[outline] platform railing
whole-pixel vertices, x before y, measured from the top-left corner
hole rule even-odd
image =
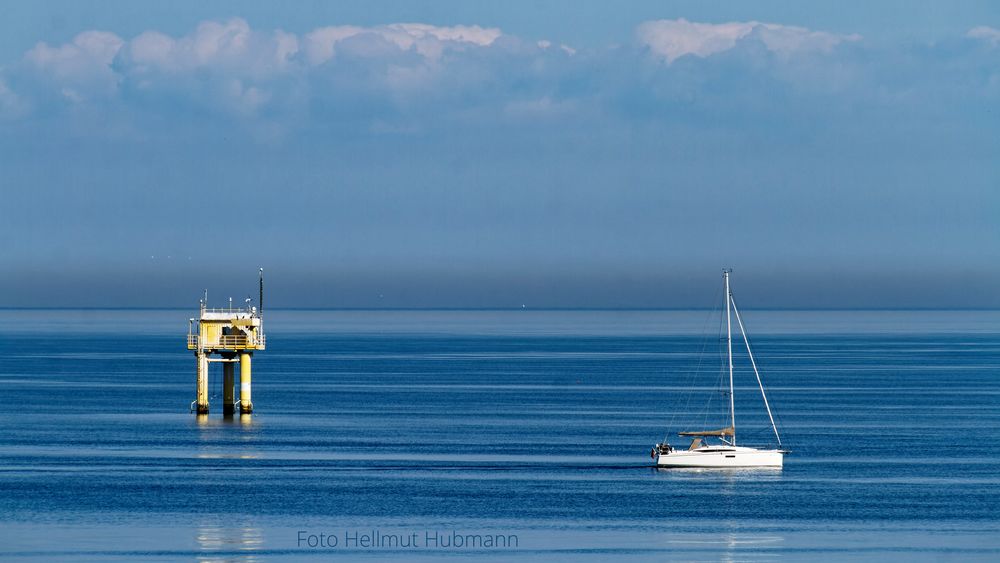
[[[220,335],[218,340],[202,342],[202,347],[206,348],[221,349],[261,349],[265,348],[266,342],[266,337],[261,335],[254,339],[249,339],[244,335]],[[199,348],[199,335],[195,334],[188,334],[187,346],[190,350]]]
[[[238,307],[236,308],[220,307],[214,308],[206,308],[202,309],[202,312],[207,313],[234,314],[248,314],[246,315],[256,314],[256,308],[246,308]]]

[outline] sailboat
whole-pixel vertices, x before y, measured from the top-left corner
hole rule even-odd
[[[650,454],[659,468],[730,468],[781,467],[787,450],[782,449],[781,441],[755,360],[751,351],[748,338],[730,289],[730,270],[723,270],[726,305],[727,350],[729,382],[729,423],[727,427],[711,430],[678,432],[679,436],[693,438],[687,449],[675,449],[668,443],[656,443]],[[732,318],[734,314],[745,345],[777,443],[777,448],[772,449],[737,446],[733,377]]]

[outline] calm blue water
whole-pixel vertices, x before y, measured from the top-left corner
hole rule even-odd
[[[0,317],[0,559],[31,561],[197,560],[248,561],[464,556],[499,560],[524,559],[604,560],[626,556],[648,560],[957,559],[1000,559],[1000,312],[745,312],[789,455],[782,471],[659,471],[650,467],[649,448],[675,426],[720,423],[716,326],[705,311],[591,312],[480,311],[438,312],[276,311],[267,315],[268,350],[254,356],[254,416],[225,421],[221,415],[221,373],[212,371],[213,413],[201,420],[187,411],[194,396],[194,360],[183,344],[191,311],[6,311]],[[737,372],[737,416],[743,442],[769,441],[752,371]],[[516,537],[517,547],[478,549],[427,546],[428,536]],[[403,537],[418,534],[415,548],[372,548],[346,544],[372,532]],[[335,547],[309,548],[299,534],[337,537]]]

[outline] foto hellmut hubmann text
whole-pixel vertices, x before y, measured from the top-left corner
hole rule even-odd
[[[346,530],[342,533],[316,533],[300,530],[297,534],[297,546],[301,548],[382,549],[412,549],[416,548],[437,549],[506,549],[519,547],[518,535],[512,534],[484,534],[462,533],[454,530],[446,532],[431,530],[421,532],[395,533],[385,533],[376,529],[369,531]]]

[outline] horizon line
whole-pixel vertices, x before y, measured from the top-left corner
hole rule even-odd
[[[365,312],[394,311],[530,311],[553,312],[588,311],[627,312],[658,311],[713,311],[716,307],[273,307],[266,311],[361,311]],[[745,307],[743,310],[795,312],[800,311],[833,312],[837,311],[852,312],[911,312],[916,311],[939,312],[953,311],[978,312],[993,312],[1000,311],[1000,307],[809,307]],[[171,311],[190,310],[195,308],[174,306],[154,307],[70,306],[0,306],[0,311]]]

